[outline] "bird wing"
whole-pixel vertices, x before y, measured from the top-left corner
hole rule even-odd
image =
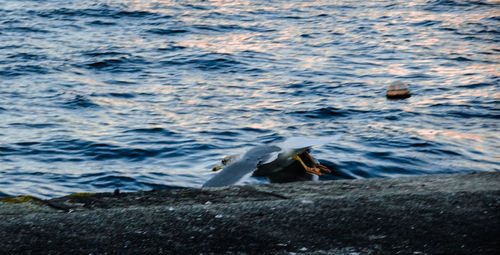
[[[231,185],[236,183],[247,174],[250,174],[256,170],[259,164],[268,160],[275,152],[279,152],[280,148],[276,146],[270,145],[260,145],[262,146],[257,146],[251,149],[239,160],[232,163],[224,168],[215,176],[206,182],[202,187],[217,187]]]
[[[246,175],[256,170],[258,162],[246,160],[240,160],[231,164],[224,168],[216,175],[206,182],[202,187],[218,187],[231,185],[237,182]]]

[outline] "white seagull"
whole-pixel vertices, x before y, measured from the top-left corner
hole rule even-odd
[[[309,154],[311,147],[317,146],[331,142],[339,138],[339,136],[330,137],[313,139],[314,138],[294,137],[290,138],[280,143],[256,146],[242,155],[232,155],[222,160],[222,166],[214,167],[214,171],[222,169],[219,173],[206,182],[202,187],[218,187],[231,185],[236,183],[245,176],[251,174],[255,176],[269,177],[271,180],[276,179],[288,179],[292,176],[298,177],[301,174],[311,176],[319,176],[322,172],[331,172],[328,168],[315,161]]]

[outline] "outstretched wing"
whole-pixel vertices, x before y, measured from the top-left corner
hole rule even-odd
[[[241,159],[229,165],[222,169],[219,173],[204,184],[203,187],[215,187],[226,186],[231,185],[236,183],[247,174],[250,174],[256,170],[258,165],[266,161],[274,155],[272,154],[281,150],[278,146],[262,145],[253,148],[246,153]]]

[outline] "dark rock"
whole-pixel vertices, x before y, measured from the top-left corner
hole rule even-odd
[[[190,254],[209,253],[286,254],[290,253],[337,254],[361,253],[372,254],[499,254],[500,245],[497,239],[500,234],[500,172],[488,173],[426,176],[388,179],[372,179],[223,187],[218,188],[171,190],[123,193],[116,197],[113,193],[90,194],[82,193],[49,200],[37,200],[29,199],[24,203],[0,203],[0,233],[1,239],[0,254],[136,254]],[[66,210],[58,210],[43,203],[65,205]]]

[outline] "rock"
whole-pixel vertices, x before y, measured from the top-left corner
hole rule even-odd
[[[186,189],[130,192],[121,192],[118,197],[111,193],[79,193],[63,197],[44,200],[26,196],[0,199],[0,254],[228,254],[436,254],[500,254],[500,171],[469,174],[431,175],[414,177],[347,180],[258,185],[232,186],[220,188]]]
[[[387,91],[386,96],[389,99],[403,99],[407,98],[411,96],[409,89],[407,85],[399,81],[394,81],[389,87]]]

